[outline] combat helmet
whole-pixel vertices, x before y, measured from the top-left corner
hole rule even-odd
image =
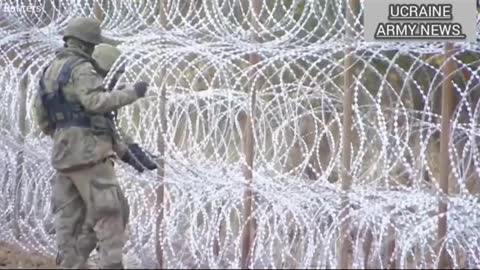
[[[91,57],[95,60],[98,65],[98,67],[102,69],[103,71],[107,73],[111,68],[115,62],[120,56],[121,52],[117,47],[104,43],[103,43],[96,45]]]
[[[85,17],[76,17],[71,20],[68,24],[63,35],[64,42],[68,37],[74,37],[85,42],[91,43],[96,45],[105,41],[105,37],[102,37],[102,33],[99,21],[93,18]]]

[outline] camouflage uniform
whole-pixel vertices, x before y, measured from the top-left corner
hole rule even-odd
[[[122,91],[106,92],[103,86],[103,78],[98,72],[98,67],[90,55],[93,51],[90,45],[101,43],[99,23],[91,19],[81,18],[69,24],[65,35],[66,47],[58,52],[52,63],[45,69],[40,82],[42,92],[35,97],[34,108],[36,120],[43,133],[52,137],[53,143],[51,162],[57,173],[54,181],[52,202],[55,215],[56,240],[59,251],[58,262],[62,268],[85,268],[87,259],[98,241],[102,268],[122,268],[122,250],[125,240],[125,222],[128,203],[120,188],[114,172],[114,162],[115,156],[112,126],[105,114],[132,103],[145,94],[146,86],[130,85],[126,85]],[[69,109],[64,113],[52,113],[46,105],[45,93],[54,93],[58,88],[62,102],[50,103]],[[98,32],[97,36],[89,40],[81,38],[89,31]],[[84,31],[77,35],[68,36],[69,31]],[[66,78],[61,78],[66,72],[70,68],[71,73]]]

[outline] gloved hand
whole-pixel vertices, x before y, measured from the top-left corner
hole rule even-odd
[[[138,97],[144,97],[147,90],[148,84],[148,83],[141,81],[134,83],[134,89],[136,92]]]
[[[132,144],[128,145],[128,150],[121,158],[121,160],[135,168],[135,169],[141,173],[143,172],[145,168],[149,170],[153,170],[157,169],[157,165],[154,161],[153,162],[151,156],[153,155],[148,154],[137,145],[139,144]]]

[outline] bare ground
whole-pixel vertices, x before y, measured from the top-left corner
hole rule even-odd
[[[21,250],[11,245],[0,242],[0,269],[17,269],[21,268],[28,269],[52,269],[57,268],[55,264],[55,259],[36,254],[29,253]]]

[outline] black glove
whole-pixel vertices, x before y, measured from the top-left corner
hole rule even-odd
[[[138,172],[143,172],[145,168],[149,170],[153,170],[157,169],[157,165],[152,159],[153,156],[140,148],[137,144],[131,144],[129,145],[128,146],[129,150],[121,157],[121,160],[135,168]]]
[[[145,82],[141,81],[134,84],[134,89],[136,92],[138,97],[144,97],[147,90],[148,84]]]

